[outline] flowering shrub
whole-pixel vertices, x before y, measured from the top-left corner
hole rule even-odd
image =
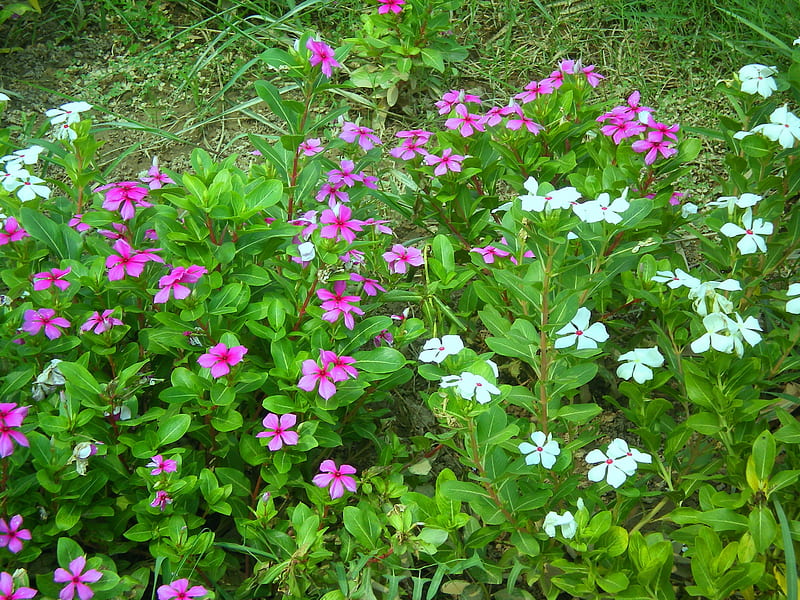
[[[292,50],[271,49],[262,57],[290,80],[300,99],[283,98],[275,82],[258,81],[255,90],[286,132],[276,139],[250,138],[261,157],[245,171],[230,157],[216,162],[202,150],[192,152],[190,173],[160,172],[157,161],[139,181],[103,181],[96,170],[90,106],[80,101],[48,111],[53,139],[22,140],[3,149],[0,339],[0,567],[0,593],[7,597],[118,598],[157,593],[159,599],[218,597],[365,598],[436,597],[457,588],[476,597],[671,598],[790,597],[797,584],[792,541],[797,531],[800,429],[790,410],[796,402],[799,282],[793,282],[800,227],[796,118],[788,108],[773,108],[782,86],[751,82],[752,69],[739,74],[743,87],[729,90],[742,119],[724,118],[718,135],[728,146],[718,197],[686,200],[676,186],[702,148],[633,94],[608,111],[592,98],[604,75],[571,59],[497,105],[463,90],[449,90],[438,103],[440,131],[402,130],[393,149],[373,131],[344,118],[346,106],[318,116],[313,100],[333,87],[346,53],[306,34]],[[395,428],[402,391],[435,422],[422,435],[401,437]],[[426,227],[429,237],[396,240],[381,207]],[[395,18],[416,3],[380,2],[380,18]],[[32,175],[41,160],[63,171],[63,181]],[[690,558],[690,577],[672,576],[680,554]],[[675,248],[698,251],[703,261],[689,264]],[[388,315],[397,301],[410,306],[400,315]],[[393,171],[405,189],[391,188]]]

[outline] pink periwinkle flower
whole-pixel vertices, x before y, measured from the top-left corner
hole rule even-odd
[[[532,81],[523,88],[525,91],[514,96],[514,99],[520,100],[524,104],[534,101],[540,96],[545,95],[552,94],[555,88],[547,78],[540,81]]]
[[[330,364],[324,363],[322,367],[315,361],[311,359],[307,359],[302,364],[302,376],[298,382],[297,387],[305,391],[312,392],[318,385],[318,393],[323,399],[328,400],[336,393],[336,387],[331,373]]]
[[[347,296],[343,295],[346,288],[346,281],[340,280],[334,283],[332,292],[324,288],[316,290],[317,295],[322,301],[321,308],[326,311],[323,315],[322,319],[331,323],[335,323],[341,315],[342,316],[346,327],[351,330],[354,328],[354,322],[353,313],[360,315],[364,314],[363,310],[353,304],[361,299],[359,296]]]
[[[669,138],[670,140],[677,141],[677,133],[680,125],[676,124],[670,126],[663,123],[657,122],[653,119],[651,115],[648,115],[647,120],[647,126],[653,130],[649,132],[647,138],[656,141],[661,141],[665,138]]]
[[[418,129],[412,130],[403,130],[396,133],[396,137],[400,139],[413,139],[422,144],[427,143],[433,135],[434,133],[426,130]]]
[[[172,582],[161,586],[157,590],[158,600],[188,600],[206,595],[209,592],[204,587],[198,585],[189,587],[189,580],[184,578]]]
[[[313,156],[323,151],[324,149],[319,138],[310,138],[310,139],[302,141],[298,147],[298,151],[307,157]]]
[[[109,282],[123,279],[126,274],[134,277],[138,277],[142,274],[145,264],[150,261],[164,263],[163,259],[153,253],[161,250],[160,248],[149,250],[138,251],[133,249],[127,241],[120,239],[114,243],[113,248],[118,254],[112,254],[107,257],[105,265],[109,270],[108,275]]]
[[[354,161],[345,159],[340,162],[340,168],[331,170],[327,172],[328,180],[331,184],[341,184],[347,187],[351,187],[355,185],[355,183],[363,181],[363,172],[355,173]]]
[[[336,184],[332,183],[326,182],[321,187],[315,197],[318,202],[328,201],[329,206],[334,205],[339,202],[349,202],[349,194],[343,190],[344,186],[342,182]]]
[[[591,87],[596,88],[599,84],[602,79],[605,79],[605,76],[598,73],[594,72],[595,65],[590,65],[581,69],[581,70],[586,77],[588,82]]]
[[[335,58],[335,54],[332,48],[323,42],[310,39],[306,43],[306,47],[311,53],[309,61],[312,67],[320,64],[321,72],[328,78],[332,77],[332,69],[341,66]]]
[[[449,114],[455,105],[466,103],[472,103],[481,104],[481,99],[476,95],[468,94],[463,90],[450,90],[443,95],[442,99],[434,104],[439,110],[440,115]]]
[[[23,522],[23,518],[20,514],[13,516],[8,523],[4,518],[0,518],[0,547],[7,547],[9,551],[15,554],[21,551],[23,547],[23,540],[27,541],[32,539],[31,532],[27,529],[21,529]]]
[[[402,11],[402,7],[405,3],[405,0],[377,0],[380,5],[378,12],[380,14],[386,14],[390,12],[398,14]]]
[[[367,278],[357,273],[351,273],[350,278],[351,281],[363,283],[363,289],[365,294],[369,296],[376,296],[379,291],[386,292],[386,290],[379,284],[378,280]]]
[[[646,126],[637,120],[614,118],[612,117],[610,123],[601,127],[601,131],[604,135],[612,137],[613,142],[618,145],[626,138],[634,136],[642,133],[646,130]]]
[[[322,462],[320,469],[321,473],[315,476],[312,480],[315,485],[321,488],[329,487],[329,491],[331,499],[336,499],[342,497],[345,489],[355,493],[357,486],[355,479],[350,476],[358,472],[355,468],[346,464],[342,464],[339,468],[333,460],[328,459]]]
[[[440,157],[433,154],[426,154],[425,159],[426,164],[434,167],[434,175],[439,176],[443,175],[448,172],[461,172],[462,168],[462,162],[467,156],[455,154],[453,148],[447,148],[442,151],[442,156]]]
[[[95,191],[105,191],[105,198],[102,207],[107,210],[114,211],[118,210],[123,220],[131,220],[135,215],[135,211],[136,207],[145,208],[154,206],[152,204],[144,200],[149,191],[147,187],[144,187],[138,182],[127,181],[113,184],[109,184],[95,188]]]
[[[60,600],[72,600],[77,592],[80,600],[88,600],[93,597],[94,593],[87,584],[96,582],[100,580],[102,576],[101,572],[94,569],[83,572],[86,565],[86,556],[80,556],[69,562],[69,571],[62,568],[55,569],[54,577],[54,581],[58,583],[66,583],[67,585],[63,588],[59,594]]]
[[[99,228],[97,232],[101,235],[109,239],[117,240],[120,239],[124,239],[129,235],[129,230],[125,224],[119,223],[111,223],[112,230],[100,229]]]
[[[637,89],[627,98],[627,104],[630,111],[639,117],[640,113],[649,113],[653,112],[653,108],[646,106],[642,106],[639,104],[640,100],[640,93]]]
[[[175,182],[166,174],[160,170],[157,156],[153,156],[152,164],[144,176],[140,177],[141,181],[147,184],[150,190],[161,189],[166,184],[174,184]]]
[[[320,237],[330,239],[334,238],[338,239],[342,239],[352,244],[356,237],[356,233],[362,231],[363,222],[352,217],[352,211],[345,205],[338,204],[331,208],[324,210],[320,218],[320,222],[323,226],[320,232]]]
[[[99,335],[111,329],[112,327],[125,324],[119,318],[113,317],[114,309],[107,309],[102,312],[96,311],[81,325],[80,330],[82,332],[87,332],[93,329],[95,334]]]
[[[363,222],[363,226],[372,226],[378,233],[390,235],[393,233],[393,230],[384,224],[391,222],[388,220],[377,220],[373,218],[369,218]]]
[[[457,116],[449,118],[445,121],[445,127],[452,130],[458,130],[462,137],[469,137],[476,131],[485,131],[481,115],[470,113],[465,104],[459,104],[454,108]]]
[[[150,462],[145,466],[152,469],[150,473],[151,475],[156,476],[165,473],[173,473],[177,471],[177,461],[173,459],[166,459],[161,455],[159,454],[152,457]]]
[[[176,299],[185,299],[192,291],[183,284],[195,283],[199,280],[201,276],[207,273],[207,268],[197,265],[193,265],[188,267],[174,267],[169,274],[161,277],[159,280],[160,291],[154,296],[154,303],[167,303],[171,293]]]
[[[388,153],[393,157],[402,160],[411,160],[418,154],[425,157],[428,153],[424,146],[425,143],[416,138],[407,138],[402,141],[401,145],[391,149]]]
[[[207,353],[200,356],[197,361],[202,367],[211,369],[212,378],[218,378],[228,374],[231,367],[242,361],[244,356],[249,350],[245,347],[240,345],[229,348],[224,343],[219,343],[209,349]]]
[[[296,423],[297,419],[296,415],[291,413],[279,416],[273,413],[269,413],[262,421],[265,430],[256,434],[256,438],[269,438],[268,449],[274,451],[280,450],[284,445],[289,446],[297,444],[299,439],[298,433],[290,430]]]
[[[12,575],[6,572],[0,572],[0,599],[5,600],[26,600],[32,598],[37,594],[37,590],[27,587],[21,587],[15,590]]]
[[[20,427],[25,417],[27,416],[29,408],[26,406],[19,406],[15,403],[0,403],[0,426],[13,427]]]
[[[390,272],[397,274],[405,274],[409,265],[412,266],[421,266],[423,263],[423,257],[421,251],[414,247],[405,247],[400,244],[394,244],[391,249],[383,254],[383,258],[387,263]]]
[[[380,139],[374,134],[374,130],[357,124],[352,122],[343,122],[342,131],[339,137],[349,143],[357,142],[363,150],[367,151],[382,143]]]
[[[79,232],[84,232],[89,230],[90,226],[88,224],[81,222],[84,215],[83,213],[76,213],[70,220],[68,223],[68,226],[72,227]]]
[[[14,442],[19,445],[25,447],[29,447],[29,443],[25,435],[20,432],[15,430],[12,426],[5,423],[0,423],[0,458],[4,458],[11,455],[14,451]]]
[[[340,261],[342,261],[346,266],[351,268],[355,268],[365,263],[365,252],[355,249],[348,249],[344,254],[339,256]]]
[[[394,339],[393,334],[386,329],[384,329],[377,335],[373,338],[373,342],[375,347],[379,347],[385,342],[387,346],[392,346]]]
[[[673,206],[677,206],[681,204],[681,200],[685,195],[684,193],[678,192],[673,192],[669,200],[669,204]]]
[[[480,247],[471,248],[470,252],[474,252],[480,254],[486,264],[490,264],[494,263],[496,257],[505,257],[510,255],[510,252],[500,249],[490,245],[488,245],[482,248]]]
[[[55,316],[55,310],[43,308],[38,310],[27,310],[24,314],[24,322],[21,329],[32,335],[36,335],[43,327],[46,336],[52,340],[61,336],[62,332],[58,327],[69,327],[70,323],[67,319]]]
[[[158,490],[153,500],[151,501],[150,506],[155,508],[159,508],[163,512],[168,504],[172,504],[173,500],[166,491],[162,490]]]
[[[655,132],[651,132],[646,139],[637,141],[632,144],[632,148],[635,152],[642,153],[647,152],[644,161],[646,165],[650,165],[655,161],[659,154],[666,159],[678,153],[677,149],[672,146],[672,142],[668,140],[663,140],[663,136]]]
[[[63,279],[65,276],[71,272],[71,266],[66,269],[62,269],[54,268],[48,271],[37,273],[33,275],[33,289],[37,291],[47,289],[54,285],[63,291],[69,287],[70,282]]]
[[[27,232],[18,222],[15,217],[8,217],[3,224],[3,230],[0,230],[0,246],[8,244],[30,236]]]
[[[538,135],[544,127],[537,123],[525,115],[520,107],[516,106],[515,107],[516,118],[509,119],[506,125],[507,129],[516,131],[521,129],[524,126],[531,134]]]
[[[330,371],[330,375],[333,382],[339,382],[347,380],[349,378],[358,379],[358,370],[353,366],[356,362],[355,358],[348,356],[338,356],[335,352],[327,350],[320,350],[320,357],[321,363],[327,365]]]

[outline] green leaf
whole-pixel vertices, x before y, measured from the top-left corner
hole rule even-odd
[[[602,408],[592,402],[588,404],[579,404],[562,406],[557,412],[555,416],[566,421],[579,424],[586,424],[598,415],[602,413]]]
[[[406,361],[405,357],[396,349],[387,347],[381,347],[369,351],[357,352],[353,355],[356,360],[355,367],[360,371],[373,374],[385,374],[392,373],[400,369],[405,365]]]
[[[434,257],[442,264],[442,266],[447,273],[453,273],[455,270],[454,252],[452,244],[447,236],[439,234],[433,240],[432,248]]]
[[[378,545],[382,528],[379,520],[368,504],[364,503],[360,507],[348,506],[343,509],[343,519],[345,527],[350,534],[363,546],[372,552]]]
[[[179,440],[185,435],[189,428],[191,423],[191,419],[190,415],[184,414],[177,414],[165,418],[164,422],[159,426],[157,434],[159,446],[165,446]]]
[[[758,553],[763,553],[775,541],[778,531],[776,520],[772,512],[768,507],[762,505],[754,507],[749,516],[748,523],[748,527],[756,547]]]
[[[103,393],[103,389],[91,373],[81,364],[69,362],[62,362],[57,366],[63,374],[66,380],[66,388],[79,396],[87,396],[95,398]]]
[[[759,480],[768,480],[774,466],[776,455],[776,444],[775,439],[769,431],[764,430],[756,439],[753,445],[753,454],[755,473]]]
[[[487,525],[498,525],[507,522],[507,518],[496,504],[487,490],[475,483],[458,481],[444,481],[441,487],[444,494],[451,499],[467,503],[471,510],[480,516]]]
[[[300,113],[297,106],[302,107],[299,103],[282,99],[278,88],[265,81],[261,80],[255,82],[254,86],[259,97],[266,102],[275,115],[287,123],[290,133],[297,133],[297,126]]]
[[[434,69],[442,74],[445,69],[442,52],[436,49],[427,47],[421,49],[420,55],[422,58],[423,64]]]
[[[76,231],[65,224],[57,224],[40,212],[23,206],[20,212],[20,221],[25,230],[34,238],[44,243],[58,256],[63,259],[80,259],[82,245],[82,238]]]

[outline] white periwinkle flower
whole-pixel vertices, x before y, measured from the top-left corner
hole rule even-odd
[[[632,377],[637,383],[641,384],[649,380],[653,379],[653,372],[651,367],[659,367],[663,365],[665,359],[656,346],[649,348],[638,348],[623,354],[619,357],[619,361],[623,363],[617,368],[616,375],[622,378],[628,380]]]
[[[10,154],[0,157],[0,162],[7,163],[6,169],[19,169],[23,168],[23,165],[34,165],[38,160],[39,154],[44,151],[43,147],[38,145],[34,145],[28,148],[14,151]]]
[[[793,314],[800,314],[800,298],[794,298],[786,302],[786,312]],[[787,293],[788,296],[800,296],[800,283],[794,283],[789,286]]]
[[[50,196],[51,190],[44,184],[44,179],[28,174],[19,179],[19,186],[16,190],[16,195],[21,202],[26,202],[38,197],[46,199]]]
[[[746,93],[751,94],[758,94],[765,98],[771,96],[773,92],[777,90],[777,84],[772,76],[778,73],[776,67],[770,67],[760,64],[752,64],[742,67],[739,71],[739,78],[741,82],[741,90]]]
[[[598,343],[605,342],[609,337],[605,327],[602,323],[597,323],[589,324],[591,313],[589,309],[585,307],[580,307],[571,321],[565,326],[556,332],[556,335],[565,336],[556,340],[554,346],[558,349],[569,347],[577,342],[577,349],[594,349],[598,347]]]
[[[693,276],[678,268],[674,273],[671,271],[657,271],[657,274],[650,279],[650,280],[662,283],[666,283],[671,289],[675,289],[679,287],[686,287],[690,289],[694,288],[701,284],[701,280]]]
[[[720,312],[713,312],[703,317],[703,325],[707,331],[701,337],[692,342],[690,346],[693,352],[698,353],[702,353],[712,348],[720,352],[727,353],[731,353],[734,348],[734,343],[732,338],[729,334],[727,319],[726,315]]]
[[[729,291],[741,291],[741,285],[738,281],[731,279],[727,279],[721,282],[716,281],[702,282],[691,288],[688,294],[689,299],[694,300],[693,307],[698,314],[703,317],[711,313],[718,312],[728,314],[733,312],[733,303],[727,298],[721,294],[717,293],[718,289]]]
[[[682,218],[687,219],[690,215],[698,214],[698,206],[691,202],[687,202],[681,206],[681,214]]]
[[[491,401],[491,396],[500,394],[500,390],[493,384],[481,376],[468,372],[463,372],[460,376],[451,375],[443,377],[440,383],[441,388],[456,387],[458,392],[461,397],[467,400],[475,400],[481,404],[485,404]]]
[[[743,228],[733,223],[726,223],[719,231],[727,237],[743,236],[737,243],[737,247],[742,254],[751,254],[759,251],[766,252],[766,243],[761,235],[771,235],[773,232],[773,224],[769,222],[764,222],[761,218],[753,220],[752,209],[748,208],[742,218]]]
[[[536,465],[541,464],[544,468],[551,469],[555,463],[561,451],[558,442],[552,439],[552,434],[545,435],[542,431],[536,431],[531,434],[531,441],[534,443],[523,442],[518,445],[520,452],[527,455],[525,459],[527,465]]]
[[[0,102],[7,102],[11,99],[7,95],[1,92],[0,93]]]
[[[555,512],[551,511],[546,516],[543,523],[543,529],[548,536],[552,538],[556,537],[556,527],[561,527],[561,534],[566,539],[572,539],[575,535],[577,531],[577,523],[570,511],[566,511],[563,515],[559,515]]]
[[[621,213],[628,209],[630,205],[627,200],[628,188],[625,188],[621,196],[612,201],[608,193],[601,193],[596,200],[585,202],[581,205],[580,211],[576,211],[577,216],[585,222],[590,223],[605,221],[611,224],[619,224],[622,220]]]
[[[447,356],[456,354],[464,348],[463,340],[457,335],[444,335],[441,339],[437,338],[433,338],[429,340],[424,344],[423,349],[418,358],[422,362],[434,362],[438,364],[442,362]]]
[[[605,479],[608,484],[615,488],[619,487],[628,477],[633,475],[637,469],[639,463],[651,463],[653,459],[650,455],[628,446],[627,442],[617,437],[608,445],[606,454],[598,449],[592,450],[587,454],[585,459],[587,463],[596,465],[589,470],[588,477],[589,481],[598,482]]]
[[[308,262],[314,259],[316,255],[315,247],[313,243],[309,241],[302,243],[298,245],[299,256],[302,262]]]
[[[535,178],[529,177],[524,184],[525,189],[530,193],[520,196],[521,206],[523,210],[534,212],[540,212],[544,210],[563,209],[567,209],[574,205],[580,197],[580,193],[573,187],[568,187],[548,192],[542,195],[538,193],[539,184]]]
[[[64,123],[70,125],[80,121],[80,113],[90,110],[93,106],[87,103],[79,101],[67,103],[56,109],[50,109],[46,111],[45,115],[49,118],[52,125],[58,125]]]
[[[731,213],[734,206],[745,209],[752,207],[762,200],[762,196],[750,193],[745,193],[740,196],[731,196],[721,197],[717,200],[709,202],[707,206],[719,206],[726,207]]]
[[[757,319],[752,316],[748,316],[744,321],[738,313],[734,313],[733,318],[726,316],[726,320],[729,332],[732,338],[735,353],[741,358],[744,352],[743,340],[752,347],[759,343],[763,337],[758,332],[762,331],[761,327]]]
[[[791,148],[795,145],[795,141],[800,139],[800,119],[788,110],[787,106],[785,105],[776,109],[770,116],[770,123],[758,125],[751,130],[752,133],[761,133],[769,139],[773,141],[778,141],[783,148]]]

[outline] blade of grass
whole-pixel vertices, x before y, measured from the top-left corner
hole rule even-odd
[[[781,504],[777,498],[773,496],[773,501],[780,526],[786,565],[786,571],[787,599],[798,598],[798,577],[796,557],[793,544],[793,541],[787,518]]]

